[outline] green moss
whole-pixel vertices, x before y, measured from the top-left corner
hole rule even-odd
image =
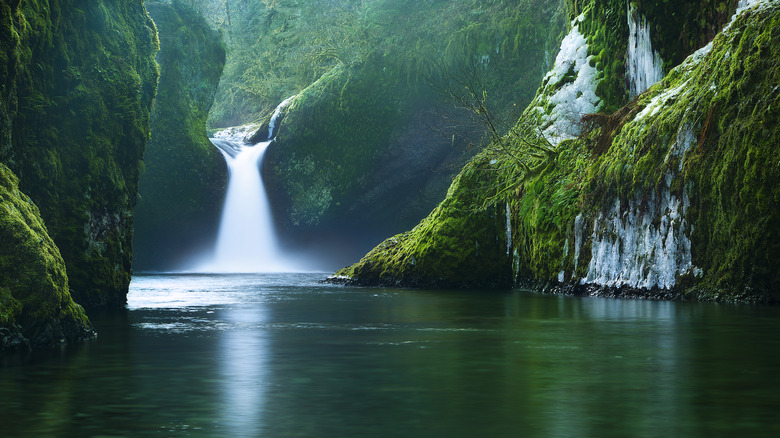
[[[597,57],[596,61],[600,66],[601,77],[596,90],[597,95],[602,99],[602,111],[610,113],[622,106],[627,101],[628,93],[626,86],[625,54],[627,49],[628,33],[628,28],[626,16],[626,3],[622,0],[592,0],[578,3],[582,3],[580,12],[585,15],[581,31],[587,38],[589,55]]]
[[[450,189],[450,194],[432,213],[410,232],[401,234],[384,241],[356,264],[337,272],[337,276],[349,277],[358,284],[375,284],[396,286],[477,288],[482,287],[509,287],[513,284],[506,238],[500,231],[506,220],[501,206],[491,205],[485,208],[478,208],[474,203],[477,199],[465,188],[485,181],[481,166],[490,165],[478,159],[471,162],[455,180]]]
[[[158,72],[153,56],[158,49],[156,31],[140,0],[121,2],[79,2],[63,1],[20,1],[2,16],[14,17],[9,30],[17,47],[2,48],[8,59],[16,60],[4,74],[4,105],[9,111],[4,124],[0,157],[20,178],[22,190],[29,194],[41,208],[41,214],[67,265],[74,296],[85,305],[123,305],[129,283],[132,252],[132,209],[136,199],[139,162],[145,143],[149,136],[148,117],[156,86]]]
[[[266,159],[272,166],[266,176],[269,186],[289,194],[289,215],[293,224],[308,227],[318,224],[335,206],[329,200],[344,201],[358,194],[360,183],[376,165],[382,145],[386,144],[394,126],[400,123],[402,103],[398,100],[397,89],[387,83],[396,80],[384,74],[373,63],[382,59],[374,59],[355,70],[338,67],[302,92],[290,105],[278,130],[277,138]],[[376,89],[376,83],[383,83],[384,87]]]
[[[5,165],[0,164],[0,274],[0,331],[4,330],[8,333],[0,338],[0,350],[37,345],[52,345],[80,340],[93,335],[92,328],[82,308],[73,302],[69,292],[65,264],[55,244],[48,235],[38,210],[31,200],[18,189],[18,180]]]
[[[777,128],[779,96],[774,85],[780,80],[780,69],[775,61],[780,34],[776,27],[779,8],[768,8],[760,13],[746,14],[735,21],[728,35],[721,34],[716,39],[711,50],[702,61],[685,63],[667,76],[661,86],[640,99],[640,104],[648,115],[627,123],[615,139],[609,152],[596,160],[590,168],[586,199],[589,204],[606,205],[611,198],[629,199],[637,194],[644,196],[659,190],[672,175],[671,190],[682,198],[684,189],[691,192],[691,212],[687,218],[693,223],[692,242],[693,264],[703,270],[703,276],[687,286],[690,294],[698,296],[743,297],[747,299],[777,300],[775,286],[780,279],[772,265],[780,251],[776,237],[779,229],[776,204],[778,197],[777,172],[780,159],[777,149],[780,133]]]
[[[511,269],[518,284],[557,284],[561,277],[569,290],[591,293],[591,289],[579,287],[580,279],[586,276],[592,248],[591,234],[595,221],[613,209],[617,200],[624,207],[636,201],[638,210],[653,208],[655,222],[668,213],[658,199],[665,189],[684,203],[683,215],[673,226],[680,228],[682,219],[688,223],[693,269],[677,276],[674,292],[689,298],[773,302],[780,300],[776,287],[780,280],[776,264],[780,252],[778,204],[779,195],[780,153],[776,147],[780,140],[780,95],[775,84],[780,83],[779,42],[780,5],[772,4],[747,13],[734,22],[728,34],[719,34],[709,52],[701,52],[670,72],[663,82],[610,116],[603,114],[591,119],[604,122],[580,138],[560,143],[553,158],[542,161],[535,172],[524,174],[511,167],[511,157],[521,151],[523,142],[511,141],[512,147],[490,158],[485,151],[465,167],[440,206],[414,230],[381,244],[357,264],[336,273],[357,282],[431,286],[456,284],[458,278],[469,277],[469,284],[487,284],[499,271]],[[499,242],[506,225],[496,219],[502,203],[511,212],[512,260],[494,251],[493,266],[472,262],[473,270],[467,274],[454,271],[473,257],[472,238],[490,236]],[[424,271],[414,269],[432,246],[441,266],[429,263]],[[433,241],[437,229],[453,225],[452,238]],[[609,139],[605,148],[597,145],[605,138]],[[602,31],[588,33],[600,39]]]

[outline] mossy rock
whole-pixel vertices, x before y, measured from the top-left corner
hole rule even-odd
[[[507,288],[512,286],[513,280],[511,265],[512,253],[508,248],[507,219],[504,205],[483,205],[483,197],[496,190],[495,170],[503,167],[491,158],[492,150],[488,149],[475,157],[454,180],[444,201],[439,204],[430,215],[409,232],[400,234],[384,241],[358,262],[337,272],[334,276],[351,284],[422,287],[475,288]]]
[[[583,196],[584,203],[604,210],[617,199],[626,200],[668,190],[679,199],[690,199],[682,223],[690,223],[691,263],[696,274],[680,272],[675,287],[683,295],[704,299],[774,302],[780,299],[776,286],[780,281],[778,270],[780,219],[778,214],[780,155],[776,147],[780,140],[780,97],[776,85],[780,79],[780,68],[776,61],[780,55],[780,35],[777,25],[780,20],[780,5],[768,2],[740,15],[728,29],[670,73],[661,83],[639,98],[636,115],[619,130],[607,152],[594,160],[588,171],[588,183]]]
[[[435,266],[409,276],[411,260],[416,261],[428,243],[429,231],[448,224],[459,224],[458,239],[445,239],[437,255],[448,266],[466,266],[473,236],[494,236],[499,242],[506,229],[513,256],[494,257],[496,267],[475,263],[470,275],[486,284],[499,272],[509,268],[516,284],[571,293],[750,302],[780,302],[777,262],[780,258],[779,153],[776,146],[780,141],[779,48],[780,4],[767,1],[743,13],[706,48],[686,59],[660,83],[614,113],[597,115],[590,119],[602,121],[579,138],[560,143],[553,158],[528,177],[504,164],[521,154],[524,142],[506,138],[503,158],[480,154],[461,173],[442,204],[414,230],[376,248],[357,264],[336,273],[351,282],[417,285],[417,279],[442,272]],[[605,239],[616,243],[610,247],[619,266],[631,266],[631,257],[656,257],[655,251],[674,249],[669,259],[679,263],[668,279],[658,283],[648,277],[655,267],[599,279],[592,275],[594,259],[610,255],[595,252]],[[636,226],[639,237],[663,228],[681,244],[668,246],[672,238],[661,235],[663,248],[640,254],[631,251],[627,237],[613,233],[621,227]],[[648,287],[634,285],[621,275],[645,276]],[[510,217],[506,225],[494,217],[503,202]],[[456,272],[438,281],[450,285],[463,274]],[[493,163],[493,172],[484,171]]]
[[[18,189],[18,178],[4,165],[0,163],[0,351],[8,349],[27,349],[37,346],[54,346],[86,339],[94,335],[91,325],[82,307],[73,301],[69,292],[65,264],[57,247],[49,236],[35,204]]]
[[[120,307],[125,303],[131,272],[133,207],[136,201],[140,160],[149,132],[149,113],[157,84],[158,72],[154,58],[158,45],[156,29],[140,0],[117,2],[93,2],[70,0],[3,2],[3,49],[2,92],[4,116],[0,159],[19,177],[21,189],[35,201],[66,263],[73,295],[81,305]]]

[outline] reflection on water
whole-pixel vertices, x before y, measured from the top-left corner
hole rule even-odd
[[[141,436],[163,434],[178,436],[348,437],[685,436],[772,436],[780,431],[774,416],[780,405],[780,312],[779,308],[561,297],[513,292],[395,290],[347,288],[318,284],[319,275],[189,275],[139,276],[133,280],[126,313],[93,316],[100,338],[66,352],[33,358],[6,357],[0,371],[0,436]]]
[[[268,348],[264,333],[256,328],[264,323],[265,310],[261,307],[250,307],[245,309],[233,309],[220,312],[224,319],[234,326],[234,330],[227,331],[219,338],[219,365],[222,376],[222,411],[219,416],[224,419],[225,429],[231,436],[249,435],[259,436],[263,419],[262,414],[265,410],[265,392]]]

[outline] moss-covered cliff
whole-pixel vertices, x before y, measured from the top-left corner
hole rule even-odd
[[[132,208],[136,198],[139,162],[148,133],[148,117],[157,82],[157,69],[153,57],[157,49],[156,30],[141,1],[106,2],[35,0],[2,3],[4,125],[0,158],[19,177],[21,190],[29,195],[38,207],[49,232],[60,251],[67,267],[69,283],[74,299],[84,306],[119,305],[124,303],[131,272]]]
[[[520,284],[578,293],[752,301],[777,301],[779,242],[778,189],[778,110],[780,2],[774,1],[742,1],[737,18],[706,47],[692,55],[649,90],[629,102],[629,77],[640,72],[629,71],[627,43],[624,55],[605,51],[630,35],[615,31],[632,13],[639,24],[644,11],[673,7],[665,2],[644,1],[631,12],[622,1],[570,2],[575,20],[552,70],[515,131],[479,155],[462,171],[442,205],[411,232],[386,241],[358,263],[337,273],[347,282],[412,285],[421,284],[509,286]],[[704,2],[698,27],[703,32],[722,27],[734,11],[733,2]],[[549,141],[549,153],[533,145]],[[682,2],[677,13],[690,10],[689,2]],[[652,48],[642,56],[654,59]],[[657,53],[671,53],[655,45]]]
[[[0,164],[0,273],[0,351],[8,349],[25,349],[37,346],[59,345],[91,337],[94,333],[83,309],[71,299],[65,265],[58,249],[48,234],[35,204],[18,189],[18,180],[5,165]]]
[[[139,269],[174,269],[180,267],[182,255],[197,253],[214,242],[227,175],[223,157],[210,142],[206,134],[206,121],[225,62],[225,53],[219,33],[209,28],[204,19],[187,7],[147,1],[146,6],[158,29],[160,41],[160,51],[157,55],[160,71],[160,78],[150,122],[152,132],[144,154],[144,167],[139,186],[140,198],[135,211],[134,268]]]
[[[377,2],[367,6],[353,27],[361,30],[362,40],[353,35],[346,48],[331,55],[339,62],[292,100],[265,159],[264,176],[283,233],[308,243],[337,238],[341,243],[376,241],[383,235],[413,226],[444,195],[455,171],[482,146],[487,131],[478,118],[464,108],[453,108],[452,101],[462,99],[463,80],[487,95],[486,102],[494,114],[507,117],[529,102],[550,61],[549,52],[557,45],[566,21],[558,0],[536,2]]]
[[[132,251],[132,211],[136,198],[140,157],[149,134],[148,119],[158,75],[154,57],[158,46],[155,28],[141,1],[102,2],[59,0],[25,0],[2,3],[4,132],[0,158],[19,177],[20,187],[38,206],[50,234],[59,248],[65,262],[74,300],[85,306],[118,306],[124,303],[130,279]]]

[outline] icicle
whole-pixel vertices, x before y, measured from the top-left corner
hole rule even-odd
[[[592,256],[587,275],[581,283],[613,287],[625,286],[649,289],[654,287],[669,289],[675,285],[677,275],[700,271],[692,265],[690,237],[685,215],[689,201],[686,193],[681,200],[670,193],[672,174],[667,174],[666,183],[658,197],[651,193],[648,198],[654,200],[645,205],[639,192],[628,204],[626,209],[621,208],[621,204],[618,200],[605,216],[601,215],[596,219],[591,239]],[[577,240],[578,228],[575,224],[575,236]],[[575,251],[579,248],[575,242]]]
[[[663,78],[662,61],[658,52],[652,49],[649,24],[644,16],[640,17],[638,12],[633,5],[629,5],[627,11],[629,31],[629,36],[627,56],[627,73],[629,81],[629,92],[632,97],[638,95]]]
[[[512,248],[512,237],[511,218],[511,214],[510,207],[509,203],[506,203],[506,229],[507,251],[507,256],[510,256]]]

